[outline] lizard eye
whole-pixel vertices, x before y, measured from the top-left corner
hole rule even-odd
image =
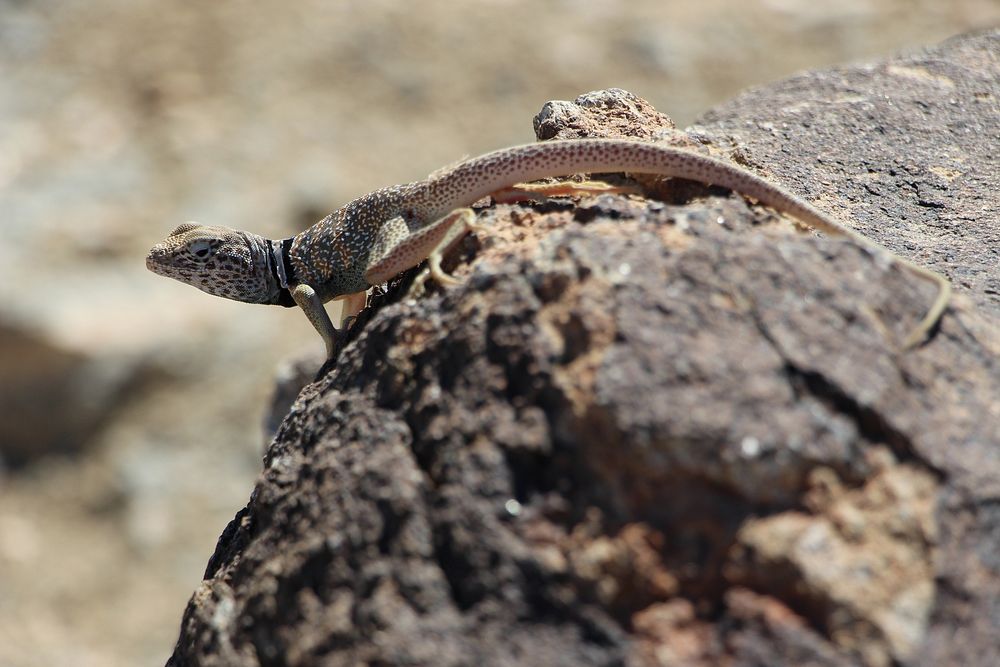
[[[210,241],[205,239],[197,239],[190,244],[190,252],[199,258],[204,259],[208,257],[212,252],[212,245]]]

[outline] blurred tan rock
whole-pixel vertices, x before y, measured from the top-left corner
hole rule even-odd
[[[18,467],[53,454],[78,454],[91,443],[92,437],[114,417],[130,388],[134,387],[141,374],[141,365],[125,357],[93,358],[62,347],[36,332],[0,323],[0,465]]]

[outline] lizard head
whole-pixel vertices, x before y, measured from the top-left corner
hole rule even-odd
[[[164,241],[153,246],[146,258],[146,267],[156,274],[175,279],[213,295],[250,303],[271,303],[280,289],[273,278],[269,266],[269,244],[266,239],[254,234],[219,226],[206,226],[190,222],[177,226]]]

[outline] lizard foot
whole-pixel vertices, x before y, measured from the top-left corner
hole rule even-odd
[[[442,255],[436,251],[428,257],[428,264],[415,278],[407,293],[407,298],[416,298],[422,295],[426,289],[426,284],[428,280],[433,280],[443,287],[450,287],[461,283],[462,281],[444,271],[441,267]]]
[[[616,186],[598,181],[559,181],[551,183],[522,183],[496,191],[491,195],[495,202],[507,204],[528,200],[537,200],[560,196],[583,196],[599,194],[641,194],[641,189],[629,186]]]
[[[450,287],[463,282],[444,271],[441,266],[445,254],[453,247],[470,231],[485,232],[487,227],[476,222],[475,214],[469,207],[457,210],[435,225],[447,226],[447,232],[443,234],[439,241],[427,255],[427,266],[416,277],[407,294],[407,298],[416,298],[424,293],[427,281],[431,279],[443,287]]]

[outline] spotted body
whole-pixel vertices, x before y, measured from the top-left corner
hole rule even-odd
[[[352,201],[293,238],[278,242],[237,230],[188,224],[179,226],[164,242],[152,248],[146,262],[152,271],[191,284],[207,292],[241,301],[301,306],[326,342],[329,356],[335,353],[335,330],[321,304],[331,299],[348,298],[356,302],[368,287],[382,282],[428,258],[430,275],[444,283],[452,280],[440,270],[441,254],[473,225],[474,216],[466,207],[486,196],[527,181],[583,173],[631,172],[683,178],[735,190],[824,232],[845,236],[860,244],[893,254],[826,215],[793,194],[736,165],[676,147],[626,140],[583,139],[537,143],[502,149],[460,163],[417,182],[380,189]],[[950,284],[943,276],[894,255],[894,259],[938,287],[938,297],[904,344],[906,348],[921,342],[941,316],[950,297]]]
[[[409,186],[394,186],[381,189],[352,201],[293,238],[290,255],[296,274],[304,282],[311,284],[324,302],[344,295],[366,290],[369,286],[364,277],[369,257],[380,250],[376,245],[380,239],[385,243],[405,237],[411,229],[403,222]]]

